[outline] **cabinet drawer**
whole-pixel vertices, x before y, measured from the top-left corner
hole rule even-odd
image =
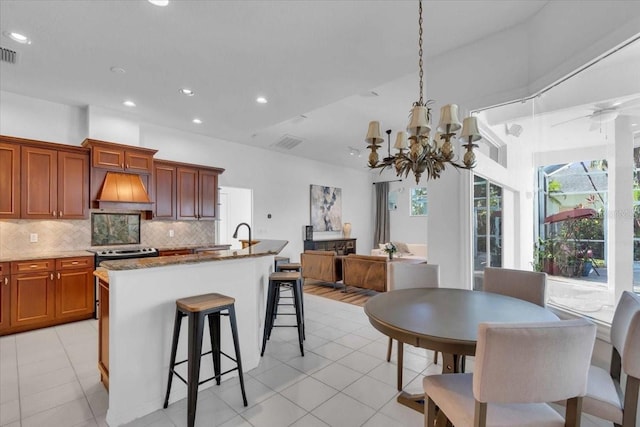
[[[46,271],[54,271],[55,261],[54,259],[41,259],[37,260],[17,261],[11,262],[11,270],[12,274],[23,273],[35,272]]]
[[[56,270],[76,269],[81,268],[93,268],[94,257],[89,256],[85,257],[64,258],[56,260]]]

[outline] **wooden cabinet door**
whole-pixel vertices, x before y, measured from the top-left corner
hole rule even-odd
[[[0,263],[0,332],[8,328],[10,324],[9,316],[10,304],[10,279],[9,270],[10,264],[8,262]]]
[[[29,219],[46,219],[57,218],[58,214],[57,203],[57,151],[53,150],[23,146],[21,153],[21,217]]]
[[[154,172],[153,177],[154,183],[153,187],[154,209],[154,219],[176,220],[176,167],[166,163],[156,162],[154,165]]]
[[[125,157],[123,148],[103,146],[92,146],[92,166],[95,167],[113,170],[123,170],[125,165]]]
[[[58,217],[65,219],[83,219],[88,217],[89,198],[89,160],[88,155],[79,153],[74,153],[58,151]]]
[[[99,302],[98,307],[99,311],[98,322],[98,366],[101,376],[101,381],[108,390],[109,388],[109,283],[99,280]]]
[[[199,212],[199,208],[198,204],[199,200],[198,193],[198,172],[197,168],[178,167],[176,172],[177,174],[177,220],[189,220],[198,219]]]
[[[199,219],[217,219],[218,206],[217,205],[218,201],[217,197],[218,193],[218,173],[213,171],[205,170],[199,170]]]
[[[95,283],[93,277],[93,268],[87,269],[74,269],[58,271],[56,275],[55,298],[56,302],[55,309],[55,318],[75,317],[93,313],[94,307],[94,293]]]
[[[44,271],[25,274],[12,275],[10,294],[11,299],[10,316],[10,323],[12,327],[35,324],[45,324],[54,320],[55,314],[54,309],[55,305],[54,298],[55,291],[54,286],[53,272]]]
[[[20,173],[20,146],[15,144],[0,143],[0,218],[20,218],[20,184],[21,180]]]
[[[129,149],[124,152],[125,158],[125,170],[129,172],[138,173],[146,173],[150,174],[152,171],[153,159],[153,155],[145,152],[139,152],[135,150],[129,150]]]

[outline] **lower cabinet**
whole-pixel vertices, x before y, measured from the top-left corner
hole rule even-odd
[[[10,262],[0,263],[0,334],[4,330],[9,328],[10,320],[9,316],[10,306]]]
[[[9,299],[8,314],[9,321],[7,326],[0,328],[0,335],[40,328],[73,321],[91,318],[93,316],[94,284],[92,273],[94,268],[92,256],[82,257],[17,261],[10,263],[11,275],[9,280],[10,284],[7,294]],[[4,301],[5,293],[3,292],[0,306]]]
[[[99,301],[98,308],[99,312],[98,321],[98,366],[100,373],[101,381],[105,386],[108,391],[109,387],[109,283],[99,278]]]

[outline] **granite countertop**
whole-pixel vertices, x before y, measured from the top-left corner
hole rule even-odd
[[[107,283],[109,283],[108,271],[105,268],[99,267],[94,271],[93,275],[97,277],[103,281]]]
[[[5,262],[29,260],[60,258],[78,257],[85,256],[89,256],[93,257],[95,253],[83,250],[79,250],[75,251],[63,251],[31,252],[26,252],[14,253],[0,256],[0,262]]]
[[[171,265],[186,264],[214,261],[221,261],[253,257],[259,257],[273,255],[277,255],[289,242],[285,240],[262,240],[260,243],[244,249],[232,250],[203,251],[195,254],[158,257],[154,257],[108,261],[101,262],[100,266],[112,271],[139,269],[158,267]]]

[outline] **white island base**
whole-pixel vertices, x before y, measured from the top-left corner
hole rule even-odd
[[[266,255],[190,263],[176,263],[160,267],[120,270],[109,269],[109,405],[106,420],[110,427],[119,426],[162,408],[166,391],[176,300],[185,297],[215,292],[234,297],[243,368],[245,372],[256,367],[259,362],[269,273],[273,270],[274,256]],[[228,317],[221,317],[221,349],[233,357],[234,353]],[[182,331],[176,360],[185,360],[187,353],[188,321],[182,321]],[[187,386],[178,379],[174,378],[170,399],[171,403],[187,397]],[[212,358],[204,356],[202,360],[200,379],[208,378],[213,375]],[[210,350],[210,343],[206,326],[203,341],[203,352]],[[222,357],[222,372],[233,366],[233,362]],[[215,380],[202,384],[201,389],[215,386]],[[238,375],[234,372],[223,376],[223,382]],[[186,377],[187,363],[177,368]]]

